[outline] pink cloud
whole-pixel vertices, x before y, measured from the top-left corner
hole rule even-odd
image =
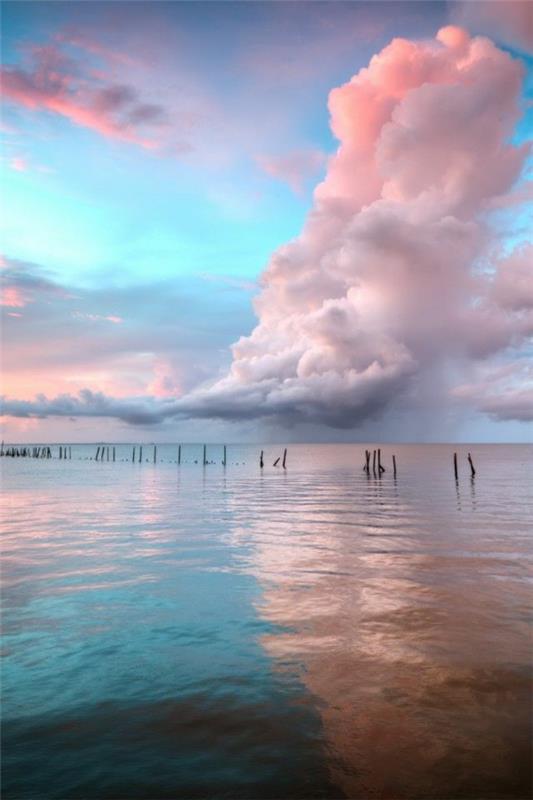
[[[263,155],[257,156],[257,163],[271,177],[286,183],[297,194],[303,193],[307,182],[315,176],[325,166],[326,156],[323,152],[313,149],[302,149],[279,155]]]
[[[18,307],[24,307],[29,301],[28,297],[19,287],[7,285],[8,286],[3,287],[0,301],[0,305],[6,306],[11,308]]]
[[[7,66],[2,68],[0,73],[2,93],[5,98],[32,111],[45,111],[56,114],[70,120],[73,124],[93,130],[106,137],[132,143],[151,150],[157,146],[157,138],[147,136],[142,132],[145,127],[158,128],[166,123],[166,114],[161,106],[140,101],[135,89],[126,85],[116,84],[102,85],[98,83],[89,84],[79,76],[79,65],[67,58],[56,46],[32,48],[34,63],[30,70]]]
[[[315,204],[299,237],[275,251],[261,281],[263,287],[254,304],[259,318],[256,328],[233,346],[233,362],[228,376],[182,400],[192,413],[222,417],[276,415],[285,420],[304,419],[348,428],[390,406],[406,390],[414,392],[440,375],[444,383],[450,364],[487,358],[511,345],[519,345],[532,331],[529,283],[522,262],[496,266],[493,274],[480,272],[479,264],[490,259],[496,243],[483,215],[489,203],[510,193],[525,163],[529,148],[510,145],[510,137],[520,114],[522,65],[485,38],[471,38],[466,31],[450,25],[439,32],[434,40],[418,42],[395,38],[347,83],[329,93],[332,128],[341,145],[329,162],[326,177],[315,191]]]
[[[533,367],[529,358],[511,362],[499,367],[487,367],[481,368],[475,381],[455,387],[451,393],[457,400],[472,404],[482,412],[497,420],[518,420],[524,422],[533,422]]]
[[[136,61],[131,55],[104,45],[99,41],[74,28],[68,28],[56,34],[55,39],[59,43],[83,50],[106,61],[115,62],[123,65],[130,66],[134,65]]]
[[[459,24],[463,25],[473,32],[487,34],[496,40],[529,52],[533,52],[533,5],[530,0],[475,0],[463,0],[452,5],[452,16]]]
[[[23,172],[27,171],[28,167],[28,161],[23,157],[19,156],[15,156],[10,159],[9,164],[11,168],[16,171]]]
[[[114,324],[120,324],[123,322],[123,318],[119,316],[115,315],[101,315],[89,313],[85,313],[76,311],[72,313],[72,316],[78,319],[82,319],[95,322],[102,321],[106,321],[110,322]]]

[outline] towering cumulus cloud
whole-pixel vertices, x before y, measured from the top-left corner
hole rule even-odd
[[[259,320],[254,331],[233,345],[233,362],[227,377],[181,401],[192,413],[233,418],[267,415],[320,422],[339,427],[352,426],[383,409],[409,388],[412,393],[437,370],[443,374],[452,362],[484,359],[533,333],[533,306],[529,281],[509,283],[504,273],[510,259],[498,261],[497,243],[486,222],[486,212],[505,196],[521,174],[528,148],[508,143],[520,113],[521,65],[486,38],[472,38],[461,28],[445,27],[432,41],[414,42],[396,38],[347,83],[329,94],[332,130],[341,143],[329,162],[325,180],[315,189],[314,206],[299,237],[275,252],[262,278],[262,289],[254,304]],[[530,253],[523,251],[520,257],[531,264]]]

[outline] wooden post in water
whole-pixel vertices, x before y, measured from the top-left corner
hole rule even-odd
[[[470,465],[471,471],[471,475],[472,479],[475,475],[476,473],[476,471],[473,464],[472,458],[470,453],[469,452],[467,457]]]
[[[381,461],[381,451],[382,450],[378,449],[378,471],[380,474],[385,471],[385,468],[382,466]]]
[[[263,455],[263,450],[261,450],[260,457],[260,463],[259,463],[261,470],[264,466]]]
[[[142,450],[143,450],[142,446],[139,446],[139,463],[142,463]]]
[[[283,455],[282,467],[285,469],[286,469],[286,464],[287,450],[285,447]]]
[[[136,449],[134,445],[132,455],[132,463],[135,463],[135,453]]]
[[[181,461],[181,443],[178,448],[178,465],[180,465]]]
[[[116,459],[116,455],[115,446],[113,446],[113,454],[112,459],[113,457],[113,461],[114,463]]]
[[[100,448],[98,445],[95,457],[95,461],[99,460],[98,459]]]
[[[153,458],[153,462],[155,465],[157,458],[157,447],[158,446],[154,445]]]
[[[393,474],[395,478],[397,473],[396,463],[396,459],[395,455],[392,455],[393,469]]]
[[[458,478],[458,469],[457,458],[457,454],[458,453],[454,452],[454,471],[455,479],[457,482]]]
[[[69,460],[71,460],[71,446],[69,446]]]
[[[223,447],[223,466],[225,467],[227,463],[226,457],[227,453],[226,446],[225,444]]]
[[[109,446],[107,446],[106,449],[106,459],[108,463],[109,461]]]
[[[203,465],[205,466],[207,462],[206,457],[206,446],[204,443],[203,448]]]
[[[373,469],[374,477],[376,474],[376,450],[373,450],[372,469]]]
[[[280,460],[280,457],[278,457],[275,461],[274,463],[273,461],[273,465],[275,468],[278,464]]]

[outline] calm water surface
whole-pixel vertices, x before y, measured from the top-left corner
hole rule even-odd
[[[1,458],[3,478],[3,797],[11,798],[314,798],[527,798],[531,792],[531,643],[530,612],[533,499],[533,446],[471,446],[478,474],[472,482],[461,446],[459,484],[452,479],[452,446],[384,446],[387,467],[393,450],[398,458],[398,477],[368,478],[361,468],[364,446],[290,446],[287,471],[271,467],[281,448],[267,447],[263,472],[257,466],[259,447],[230,447],[227,468],[221,467],[221,447],[208,447],[208,459],[218,462],[203,467],[201,446],[184,447],[179,469],[176,446],[158,446],[158,463],[131,464],[131,447],[117,447],[117,463],[89,461],[96,447],[73,446],[71,461]]]

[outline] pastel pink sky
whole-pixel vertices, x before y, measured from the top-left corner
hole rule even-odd
[[[68,419],[117,422],[127,438],[129,423],[155,426],[162,438],[195,418],[216,430],[236,430],[241,421],[282,430],[349,430],[362,437],[383,419],[392,431],[398,415],[448,412],[451,431],[461,418],[474,417],[479,431],[496,421],[525,424],[531,377],[523,368],[533,337],[532,252],[527,226],[531,182],[526,178],[532,142],[524,123],[530,66],[523,52],[532,44],[522,28],[527,19],[527,4],[481,3],[477,21],[469,4],[395,4],[406,12],[395,25],[412,28],[412,35],[395,35],[384,7],[310,4],[307,36],[283,36],[283,26],[297,31],[303,12],[289,4],[238,9],[243,20],[273,20],[271,32],[256,24],[224,55],[224,71],[211,64],[233,24],[220,16],[220,30],[200,27],[192,9],[134,7],[114,34],[121,7],[108,3],[103,19],[86,22],[82,8],[60,25],[32,20],[34,37],[19,38],[21,11],[13,14],[13,40],[1,72],[3,100],[9,112],[2,124],[8,147],[4,161],[13,192],[2,267],[5,348],[3,362],[7,436],[40,429],[27,417],[51,418],[68,433]],[[485,36],[501,24],[501,43]],[[443,24],[447,16],[464,24]]]

